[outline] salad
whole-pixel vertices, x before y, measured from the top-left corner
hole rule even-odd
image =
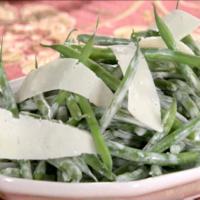
[[[200,25],[199,19],[181,10],[176,9],[162,19],[158,14],[154,6],[155,24],[145,31],[132,33],[130,39],[97,36],[95,32],[91,35],[84,34],[78,35],[76,41],[71,40],[69,35],[64,44],[42,45],[47,48],[51,48],[60,53],[60,58],[40,68],[35,61],[36,69],[22,79],[18,85],[14,82],[8,82],[3,68],[2,53],[2,44],[1,48],[0,71],[0,131],[0,175],[29,179],[65,182],[88,182],[133,181],[200,166],[200,76],[200,47],[190,34]]]

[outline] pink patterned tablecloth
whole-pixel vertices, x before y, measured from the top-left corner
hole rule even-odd
[[[153,22],[152,3],[155,3],[161,15],[165,15],[171,10],[175,8],[176,4],[175,0],[170,1],[166,0],[154,1],[150,0],[114,1],[94,1],[90,0],[74,1],[56,1],[50,0],[48,1],[0,1],[0,33],[4,38],[3,57],[6,69],[9,79],[16,78],[31,71],[34,67],[34,61],[36,55],[40,65],[44,64],[54,59],[58,56],[57,53],[49,49],[42,48],[39,43],[53,43],[58,42],[62,43],[70,30],[76,27],[78,30],[76,34],[82,32],[92,32],[94,29],[97,17],[99,15],[100,21],[98,32],[100,34],[113,35],[115,36],[128,37],[133,28],[136,30],[142,30]],[[200,1],[196,0],[181,0],[178,7],[200,18]],[[197,38],[200,34],[200,29],[196,31]]]

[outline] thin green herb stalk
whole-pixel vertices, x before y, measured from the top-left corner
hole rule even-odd
[[[38,180],[44,180],[46,175],[46,162],[44,161],[40,161],[36,167],[36,168],[33,173],[33,179]]]
[[[125,182],[137,180],[145,178],[148,176],[148,171],[146,167],[141,167],[131,172],[127,172],[123,174],[121,174],[116,177],[116,181],[119,182]]]
[[[138,66],[139,48],[137,47],[135,54],[131,60],[129,65],[123,78],[118,88],[115,93],[111,103],[106,110],[100,121],[101,123],[101,132],[103,133],[109,125],[113,117],[116,113],[120,107],[121,104],[124,99],[125,98],[131,83],[132,82],[134,77],[135,77],[135,73]]]
[[[112,170],[112,159],[109,151],[106,145],[97,120],[95,116],[91,106],[87,99],[83,98],[85,97],[79,96],[77,94],[77,97],[78,103],[84,115],[85,113],[86,117],[86,120],[91,131],[94,141],[97,151],[100,155],[103,161],[109,170]]]
[[[15,99],[14,95],[8,81],[4,70],[2,56],[3,40],[3,38],[2,37],[0,52],[0,93],[2,93],[3,99],[5,101],[3,101],[5,108],[11,111],[14,117],[18,117],[19,113],[17,105]]]
[[[22,160],[18,161],[20,167],[20,171],[21,177],[28,179],[33,179],[31,165],[31,161],[25,160]]]
[[[178,129],[166,136],[152,147],[151,150],[151,151],[156,152],[163,152],[168,149],[169,149],[171,145],[175,144],[183,140],[189,136],[194,131],[199,128],[200,122],[200,116],[197,117],[191,120]]]
[[[162,121],[163,128],[163,132],[158,132],[154,133],[153,137],[151,138],[144,148],[144,150],[149,151],[151,151],[153,146],[156,144],[164,137],[169,133],[173,125],[176,118],[177,106],[176,100],[174,99],[171,105],[165,114]]]
[[[167,26],[164,22],[157,14],[155,6],[154,7],[154,13],[157,26],[159,30],[160,35],[166,44],[169,49],[173,50],[177,50],[176,43],[175,39],[174,39],[172,34],[168,27]],[[183,75],[185,79],[191,86],[195,88],[198,94],[200,94],[200,81],[192,69],[187,65],[183,64],[178,64],[180,65],[176,65],[178,71]]]
[[[200,56],[200,49],[194,40],[191,35],[189,35],[182,39],[182,40],[187,46],[191,48],[196,55]]]
[[[185,92],[177,91],[175,94],[176,97],[178,102],[184,107],[188,114],[191,118],[197,117],[199,114],[199,110],[197,105],[196,104],[189,95]]]
[[[79,60],[80,62],[84,63],[90,56],[93,50],[94,40],[95,40],[95,36],[99,22],[99,18],[98,18],[96,23],[96,27],[94,32],[90,37],[89,39],[88,37],[88,40],[82,50],[81,53]]]
[[[142,51],[144,54],[145,58],[149,61],[156,61],[160,60],[165,61],[169,61],[188,65],[194,68],[200,68],[200,56],[188,54],[176,50],[164,49],[142,49]]]
[[[130,40],[129,39],[119,38],[114,38],[103,36],[95,36],[94,39],[94,44],[97,45],[102,45],[104,46],[109,45],[107,46],[112,45],[127,44],[131,43],[130,42]],[[91,35],[85,34],[80,34],[80,36],[79,34],[77,38],[78,40],[79,41],[85,43],[89,42],[88,41],[91,37]]]
[[[90,59],[88,59],[82,64],[84,64],[90,69],[99,77],[105,82],[105,84],[113,90],[115,91],[118,87],[119,83],[120,85],[120,80],[119,80],[115,77],[109,72],[106,70],[99,64]],[[51,48],[57,51],[63,55],[64,57],[68,57],[78,59],[80,58],[81,52],[78,51],[70,47],[62,45],[56,44],[54,45],[42,45],[42,46]]]
[[[113,156],[121,158],[127,160],[136,162],[140,164],[156,165],[165,166],[170,166],[183,165],[188,164],[195,163],[200,154],[197,152],[187,152],[181,153],[177,155],[172,154],[149,152],[134,148],[128,147],[119,143],[114,142],[110,141],[107,141],[107,144]]]

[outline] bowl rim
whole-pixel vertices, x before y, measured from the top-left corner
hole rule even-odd
[[[84,198],[105,197],[134,197],[142,195],[183,185],[200,180],[200,166],[195,168],[189,169],[178,172],[174,172],[169,174],[163,175],[156,177],[146,178],[146,179],[129,182],[107,182],[85,183],[68,183],[58,182],[40,181],[23,179],[17,178],[13,178],[2,176],[0,176],[0,191],[4,194],[8,193],[15,194],[22,194],[36,196],[41,196],[45,197],[49,196],[54,197],[61,197],[80,198],[84,196]]]

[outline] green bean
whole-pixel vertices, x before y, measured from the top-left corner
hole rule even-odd
[[[127,172],[123,174],[117,176],[116,179],[117,182],[125,182],[132,181],[145,178],[148,176],[148,172],[147,168],[143,167],[141,167],[131,172]]]
[[[31,161],[25,160],[21,160],[17,163],[19,163],[20,169],[20,173],[21,177],[28,179],[32,179],[33,178],[32,173],[31,165]]]
[[[165,61],[159,60],[151,61],[147,59],[149,57],[146,57],[146,59],[148,62],[149,67],[152,73],[153,72],[164,72],[162,73],[167,72],[173,74],[174,72],[177,76],[176,71],[175,64],[173,62],[169,61]],[[144,57],[145,55],[146,50],[147,52],[152,50],[152,51],[156,49],[151,50],[153,49],[141,49],[143,53]],[[162,50],[161,48],[160,50]]]
[[[4,168],[6,169],[1,169],[0,172],[1,175],[12,177],[19,178],[21,177],[20,170],[17,168]]]
[[[185,82],[181,80],[176,79],[172,79],[171,81],[170,79],[170,82],[175,83],[178,87],[178,88],[181,92],[185,92],[189,95],[197,96],[193,88],[192,88]]]
[[[0,171],[1,169],[10,168],[16,168],[17,166],[17,164],[13,162],[4,161],[0,161]]]
[[[196,95],[195,96],[191,96],[191,98],[194,102],[200,111],[200,97]]]
[[[0,93],[2,94],[4,107],[12,112],[12,113],[14,117],[18,117],[18,113],[19,113],[17,105],[15,99],[14,95],[7,79],[6,76],[3,65],[2,56],[3,40],[3,38],[1,42],[0,55]]]
[[[92,50],[91,55],[89,57],[93,60],[97,62],[98,62],[106,63],[117,64],[117,60],[115,56],[110,48],[105,48],[93,47]],[[83,46],[74,44],[72,45],[71,46],[71,47],[80,51],[81,53],[83,50]]]
[[[200,56],[193,55],[184,53],[173,49],[173,51],[169,49],[143,49],[142,51],[144,54],[145,58],[149,61],[155,61],[159,60],[166,61],[175,62],[181,64],[185,64],[190,66],[194,68],[200,68]]]
[[[200,152],[200,141],[198,140],[199,141],[194,141],[187,139],[184,140],[185,148],[187,151],[191,151]]]
[[[157,14],[155,6],[154,7],[154,13],[157,26],[159,30],[160,35],[165,42],[168,48],[172,50],[177,50],[176,43],[175,39],[174,39],[172,34],[167,26],[164,22]],[[178,71],[183,75],[185,79],[191,86],[195,88],[198,94],[200,94],[200,82],[198,78],[194,72],[188,65],[184,64],[177,64],[176,66]]]
[[[182,141],[176,144],[173,144],[170,148],[170,152],[173,154],[178,154],[184,150],[185,148],[185,143]]]
[[[199,128],[200,122],[200,116],[197,117],[191,120],[178,129],[166,136],[151,148],[151,151],[156,152],[163,152],[169,148],[170,148],[170,146],[179,142],[186,138],[194,131]]]
[[[111,154],[114,156],[127,160],[136,162],[142,164],[146,164],[150,165],[154,164],[156,165],[165,166],[182,165],[190,163],[195,162],[198,157],[199,157],[199,153],[195,152],[186,152],[178,154],[179,155],[161,153],[149,152],[134,148],[128,147],[119,143],[108,141],[107,144],[111,151]]]
[[[135,32],[134,29],[131,35],[131,39],[134,41],[138,41],[138,39],[143,38],[155,36],[159,36],[159,33],[157,31],[151,30],[143,31]]]
[[[40,161],[37,166],[33,173],[33,179],[38,180],[44,180],[45,179],[46,171],[46,162],[44,161]]]
[[[163,175],[162,174],[162,168],[160,166],[156,165],[151,165],[151,169],[149,173],[152,177],[157,176]]]
[[[162,18],[159,17],[157,13],[155,5],[153,5],[154,11],[154,15],[157,27],[159,31],[160,35],[166,44],[169,49],[171,49],[175,50],[176,48],[176,41],[174,39],[172,34],[167,26],[162,19]]]
[[[88,154],[84,154],[83,157],[84,160],[87,164],[88,165],[97,172],[108,179],[109,180],[114,180],[114,178],[115,178],[113,173],[109,170],[108,169],[100,160],[96,155]]]
[[[173,72],[174,73],[166,72],[154,72],[152,73],[154,80],[157,79],[182,79],[182,76],[180,74]]]
[[[55,116],[57,111],[58,111],[59,106],[61,106],[65,104],[66,96],[67,92],[66,94],[66,91],[60,90],[58,94],[57,94],[55,98],[52,106],[51,107],[52,113],[53,111],[53,116]]]
[[[29,99],[19,104],[19,107],[20,111],[33,111],[37,110],[37,107],[35,103],[32,99]]]
[[[60,120],[64,122],[66,122],[68,119],[69,118],[68,113],[66,106],[60,106],[57,111],[55,118],[58,120]]]
[[[67,182],[71,181],[72,182],[80,182],[80,181],[82,177],[82,173],[78,166],[70,159],[72,158],[66,158],[62,159],[50,160],[48,162],[52,165],[54,166],[62,172],[65,172],[61,174],[63,175],[61,176],[64,176],[64,180]]]
[[[117,113],[113,116],[113,121],[118,121],[131,124],[134,125],[138,125],[143,127],[143,125],[138,121],[127,111],[123,109],[119,109]]]
[[[169,96],[163,94],[159,94],[159,96],[161,103],[162,108],[166,110],[169,108],[171,103],[172,103],[173,100],[174,99]],[[177,120],[183,123],[189,122],[188,121],[188,119],[180,113],[177,111],[176,116]]]
[[[176,100],[174,99],[170,107],[165,114],[162,121],[163,128],[163,132],[158,132],[154,133],[153,137],[151,138],[144,148],[144,150],[149,151],[151,151],[153,146],[169,133],[172,127],[176,117],[177,105]]]
[[[189,95],[185,92],[177,91],[175,94],[176,97],[178,101],[185,109],[191,118],[197,117],[199,114],[199,110],[197,105],[196,104]]]
[[[126,44],[130,43],[130,40],[122,38],[113,38],[105,36],[95,36],[94,39],[94,44],[97,45],[113,45],[122,44]],[[80,34],[80,36],[79,34],[77,38],[78,40],[79,41],[85,43],[87,43],[90,38],[91,38],[91,35],[85,34]]]
[[[78,166],[81,171],[90,177],[96,182],[98,181],[94,174],[93,174],[88,166],[85,161],[83,157],[83,156],[79,157],[74,157],[73,159],[74,163]]]
[[[100,65],[92,60],[91,59],[87,59],[83,64],[84,64],[90,69],[99,77],[105,82],[105,84],[113,90],[116,90],[120,82],[118,79],[113,76],[106,70]],[[42,45],[45,47],[49,47],[57,51],[63,55],[63,56],[73,58],[79,59],[79,58],[81,54],[80,52],[70,47],[69,47],[62,45],[56,44],[54,45]]]
[[[101,131],[104,132],[109,125],[113,117],[116,113],[120,107],[120,105],[125,97],[127,93],[131,83],[132,82],[134,77],[135,77],[136,68],[138,67],[138,63],[139,51],[138,46],[135,52],[135,53],[135,54],[131,60],[124,76],[118,88],[115,93],[111,103],[106,110],[100,121],[101,123]]]
[[[83,97],[77,95],[78,102],[83,113],[84,114],[86,115],[86,120],[93,137],[96,148],[98,153],[100,154],[103,161],[109,170],[112,170],[112,159],[109,151],[106,145],[97,120],[92,109],[90,104],[87,99],[86,99]]]
[[[76,119],[76,123],[78,123],[82,118],[82,113],[79,107],[79,106],[76,101],[74,95],[69,93],[68,91],[66,94],[66,104],[71,116],[75,121]]]
[[[191,48],[196,55],[200,56],[200,49],[194,40],[191,35],[189,35],[185,37],[181,40],[187,45],[187,46]]]
[[[93,46],[95,38],[95,33],[89,37],[88,40],[85,45],[82,49],[81,54],[79,58],[79,61],[83,63],[89,58],[93,50]]]
[[[43,94],[40,94],[38,95],[33,98],[35,103],[37,107],[37,108],[43,117],[47,119],[51,119],[53,115],[52,111],[50,107],[45,99]]]
[[[177,86],[171,82],[167,80],[162,79],[158,78],[160,79],[155,79],[154,81],[156,86],[160,88],[160,89],[166,91],[164,90],[175,92],[177,90]]]

